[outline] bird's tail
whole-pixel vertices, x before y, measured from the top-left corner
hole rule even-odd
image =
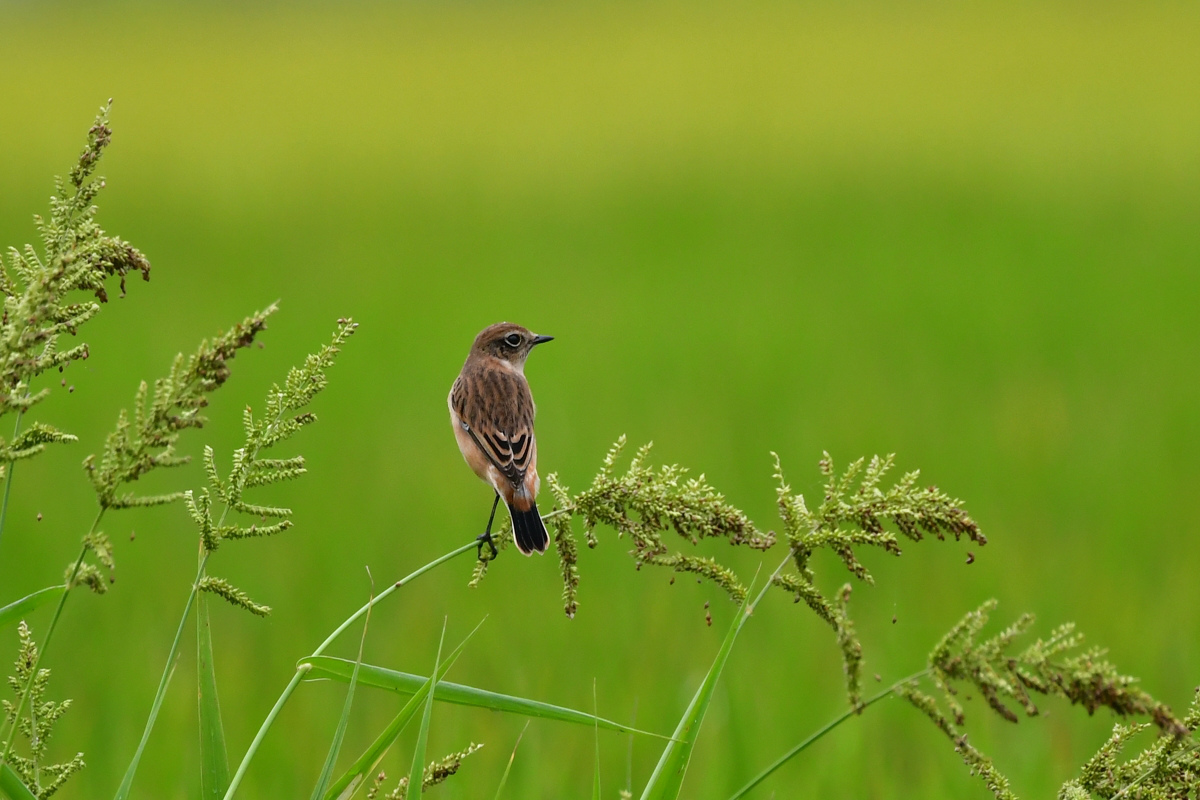
[[[536,503],[531,503],[528,510],[522,511],[510,504],[508,506],[513,528],[514,540],[519,551],[525,555],[530,555],[534,552],[543,553],[547,548],[549,541],[549,536],[537,508]]]

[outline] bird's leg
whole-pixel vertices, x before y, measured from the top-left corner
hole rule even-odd
[[[479,543],[477,554],[479,560],[483,561],[482,550],[484,544],[487,544],[491,552],[490,558],[485,560],[491,560],[497,557],[498,551],[492,538],[491,533],[491,529],[500,498],[497,491],[486,528],[484,533],[477,537]]]

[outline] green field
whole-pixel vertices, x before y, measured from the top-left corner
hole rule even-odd
[[[889,682],[920,668],[931,645],[968,609],[997,596],[1002,622],[1035,611],[1042,631],[1071,619],[1152,693],[1182,711],[1200,680],[1200,324],[1200,11],[1185,3],[784,4],[699,3],[342,5],[0,6],[0,246],[32,241],[55,175],[68,171],[98,105],[115,97],[100,222],[145,251],[155,270],[86,329],[93,356],[65,373],[74,392],[56,391],[37,414],[82,439],[17,467],[0,556],[0,604],[57,581],[93,517],[96,501],[81,469],[143,379],[164,374],[174,354],[278,298],[283,309],[210,407],[211,424],[183,447],[227,454],[240,442],[240,413],[349,314],[362,323],[316,406],[321,422],[295,441],[311,473],[270,498],[295,507],[297,526],[281,538],[223,546],[211,567],[275,609],[266,621],[214,603],[212,613],[222,708],[235,764],[299,659],[368,596],[367,573],[389,582],[476,535],[491,497],[463,464],[446,421],[445,396],[478,329],[505,318],[558,337],[531,357],[542,471],[584,489],[616,436],[655,443],[654,458],[700,471],[765,529],[777,527],[770,450],[778,451],[795,489],[819,494],[822,449],[841,464],[879,451],[965,501],[991,541],[968,567],[963,544],[910,544],[901,559],[867,554],[877,585],[858,587],[853,603],[871,675]],[[427,675],[444,617],[454,642],[488,616],[449,679],[590,710],[594,678],[600,714],[669,732],[711,661],[735,609],[719,589],[633,566],[626,543],[601,530],[599,549],[581,553],[581,611],[567,620],[555,560],[505,554],[479,589],[467,589],[468,559],[433,573],[374,612],[365,660]],[[51,696],[75,698],[50,748],[61,756],[84,750],[88,766],[62,797],[109,798],[135,748],[195,568],[196,530],[181,506],[109,515],[119,577],[108,596],[73,595],[49,656]],[[755,771],[844,708],[839,652],[828,628],[780,594],[750,621],[721,680],[683,796],[723,800]],[[943,737],[911,709],[892,700],[875,706],[782,770],[756,797],[987,798]],[[1109,735],[1114,719],[1049,701],[1044,717],[1007,723],[968,702],[968,731],[1026,798],[1049,797]],[[340,684],[303,685],[264,744],[239,797],[301,797],[313,786],[345,696]],[[194,642],[190,635],[135,787],[136,798],[198,796]],[[527,732],[506,790],[507,798],[577,798],[591,791],[593,737],[589,730],[536,721]],[[430,754],[487,743],[435,797],[492,797],[523,720],[441,705],[434,714]],[[398,710],[396,697],[360,689],[344,754],[356,754]],[[626,738],[600,735],[605,798],[626,782]],[[658,758],[658,743],[638,739],[632,753],[634,796]],[[200,468],[154,476],[161,489],[201,486]],[[704,547],[751,577],[757,555]],[[846,574],[827,553],[816,567],[831,592]],[[394,778],[408,771],[411,737],[383,765]],[[0,664],[16,652],[11,629],[0,643]]]

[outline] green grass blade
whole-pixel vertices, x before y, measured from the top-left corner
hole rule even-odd
[[[197,599],[197,641],[198,651],[197,670],[201,768],[201,796],[203,800],[221,800],[229,786],[229,764],[217,690],[207,599],[202,596]]]
[[[773,574],[755,599],[742,605],[732,623],[713,663],[676,728],[671,741],[666,747],[641,796],[641,800],[675,800],[679,795],[701,725],[711,700],[714,689],[735,642],[746,621],[772,584]],[[786,558],[776,570],[775,575],[787,562]]]
[[[325,795],[325,800],[350,800],[374,772],[388,751],[423,704],[432,686],[431,679],[425,679],[400,712],[343,776],[330,787]],[[483,620],[476,627],[445,660],[436,674],[439,680],[446,674],[463,651],[466,645],[482,625]],[[359,684],[363,683],[360,671]]]
[[[301,664],[298,668],[262,723],[233,776],[230,785],[223,800],[232,800],[254,757],[281,710],[309,670],[310,666]],[[458,556],[469,552],[477,546],[477,542],[473,539],[467,543],[423,566],[387,587],[374,598],[374,602],[378,603],[402,587],[424,574]],[[318,656],[360,617],[366,613],[367,608],[365,604],[336,628],[313,652],[312,656]]]
[[[342,713],[328,754],[318,781],[311,796],[311,800],[321,800],[329,786],[347,727],[355,690],[362,661],[363,649],[370,619],[370,606],[374,598],[368,603],[368,609],[364,623],[358,655],[350,680]]]
[[[431,687],[426,698],[409,776],[408,790],[406,796],[406,800],[421,800],[422,790],[429,730],[431,724],[431,720],[434,698],[436,694],[436,682],[431,678]],[[430,676],[436,676],[439,670],[446,626],[445,620],[433,669]]]
[[[60,597],[65,590],[65,585],[43,588],[0,609],[0,630],[16,622],[36,609]]]
[[[747,605],[743,604],[731,625],[719,651],[713,663],[696,692],[673,734],[674,741],[668,743],[642,795],[642,800],[668,800],[678,797],[682,782],[700,726],[706,713],[714,688],[747,614]]]
[[[8,764],[0,765],[0,794],[8,800],[38,800],[32,792],[21,780]]]
[[[597,724],[601,728],[623,733],[633,733],[660,738],[669,738],[573,709],[533,700],[494,692],[451,682],[438,681],[437,701],[583,725],[590,727]],[[403,694],[411,694],[422,689],[428,678],[365,664],[359,674],[359,684],[388,690]],[[354,662],[330,657],[320,656],[303,659],[298,663],[312,666],[305,680],[324,679],[348,681]]]
[[[427,686],[423,690],[412,696],[399,713],[368,749],[342,777],[327,790],[324,800],[350,800],[366,782],[391,746],[399,737],[418,710],[422,708],[431,684],[427,682]]]
[[[595,756],[594,773],[592,800],[600,800],[601,794],[600,771],[600,757],[599,726],[595,723],[594,728]],[[596,682],[594,678],[593,683],[593,698],[594,716],[598,716],[598,703],[596,695]]]
[[[523,727],[521,732],[518,736],[511,754],[502,776],[495,795],[494,800],[500,800],[501,795],[507,781],[516,756],[517,750],[525,733],[529,726],[531,720],[526,720],[525,726]]]

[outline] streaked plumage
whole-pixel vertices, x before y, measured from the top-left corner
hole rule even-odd
[[[512,520],[514,539],[521,553],[544,552],[550,541],[535,502],[540,483],[537,471],[537,447],[534,431],[535,405],[523,370],[526,358],[533,347],[553,337],[535,335],[521,326],[510,323],[498,323],[483,330],[476,338],[466,361],[449,394],[448,403],[455,436],[464,458],[478,476],[492,487],[508,506]]]

